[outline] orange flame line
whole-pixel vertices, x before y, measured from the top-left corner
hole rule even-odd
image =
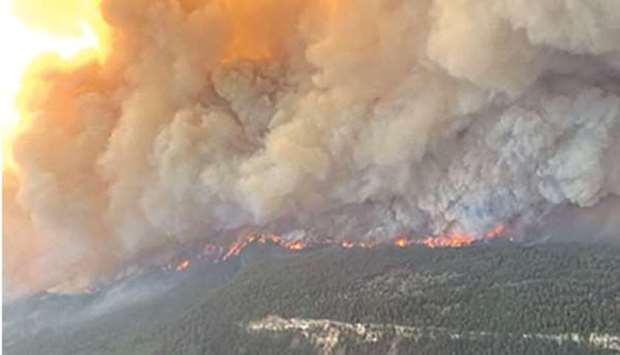
[[[224,261],[234,256],[238,256],[245,248],[254,243],[258,243],[262,245],[269,243],[291,251],[301,251],[313,245],[337,245],[344,249],[361,248],[371,248],[376,246],[380,243],[372,242],[345,240],[338,241],[332,240],[316,241],[312,243],[300,240],[287,242],[279,235],[261,235],[249,234],[244,238],[232,244],[224,255],[217,260]],[[480,239],[485,240],[493,239],[502,236],[506,233],[506,228],[504,224],[500,224],[491,230],[485,233],[479,239],[472,235],[458,232],[452,232],[448,234],[432,237],[431,236],[421,239],[413,239],[403,235],[399,236],[393,240],[393,245],[399,248],[405,248],[414,245],[421,245],[430,248],[456,248],[470,246]]]

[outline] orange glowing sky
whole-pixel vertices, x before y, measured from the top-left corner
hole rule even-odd
[[[11,142],[20,125],[20,120],[23,115],[17,108],[17,97],[25,82],[24,75],[30,63],[43,54],[51,54],[62,60],[69,61],[86,49],[100,50],[100,42],[104,29],[103,21],[100,16],[98,0],[54,0],[53,3],[47,0],[0,0],[0,30],[8,47],[7,53],[3,57],[0,69],[0,136],[2,140],[4,168],[11,163]]]

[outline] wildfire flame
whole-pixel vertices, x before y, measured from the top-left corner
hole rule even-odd
[[[222,262],[239,255],[250,245],[272,245],[293,252],[298,252],[311,247],[334,246],[344,249],[362,248],[366,249],[380,246],[379,242],[328,239],[313,241],[304,241],[298,240],[288,241],[281,236],[273,234],[269,235],[249,234],[234,243],[227,249],[207,242],[201,249],[197,259],[207,258],[210,262]],[[429,248],[458,248],[470,246],[479,240],[489,240],[502,237],[506,234],[506,226],[501,224],[477,238],[472,235],[454,231],[441,236],[421,238],[410,238],[404,235],[400,235],[392,240],[393,245],[398,248],[406,248],[412,246],[421,246]],[[166,271],[186,272],[192,265],[191,257],[187,257],[179,262],[172,262],[161,269]]]
[[[470,235],[458,233],[455,233],[444,236],[436,237],[426,237],[421,243],[430,248],[445,247],[461,247],[468,246],[475,242],[476,238]]]
[[[188,270],[191,265],[191,261],[189,260],[185,260],[183,261],[177,265],[176,270],[180,272]]]
[[[334,245],[339,246],[344,249],[361,248],[370,248],[375,247],[379,244],[374,242],[344,240],[340,241],[330,240],[315,241],[310,243],[298,240],[294,241],[286,241],[283,237],[276,235],[267,235],[267,236],[251,234],[240,240],[234,243],[229,247],[228,251],[219,258],[221,262],[239,254],[250,245],[256,243],[263,245],[270,243],[291,251],[300,251],[313,246],[323,246]],[[393,245],[399,248],[404,248],[415,245],[431,248],[457,248],[469,246],[473,244],[478,240],[488,240],[497,238],[503,236],[506,232],[506,228],[502,223],[478,238],[472,235],[456,232],[452,232],[445,235],[420,239],[415,239],[404,236],[399,236],[393,240]]]
[[[51,10],[49,0],[8,0],[0,2],[0,30],[9,37],[10,55],[6,56],[0,69],[0,134],[2,140],[4,169],[16,169],[12,159],[12,145],[15,136],[27,122],[28,112],[17,104],[21,92],[27,92],[31,85],[28,74],[34,67],[60,65],[69,69],[78,66],[86,60],[105,60],[109,44],[109,30],[100,13],[99,0],[56,0]],[[225,260],[238,255],[251,244],[270,244],[295,252],[317,245],[335,245],[345,249],[374,247],[379,243],[347,240],[329,240],[314,242],[297,240],[289,241],[277,235],[256,235],[252,234],[231,245],[227,251],[212,245],[206,246],[202,254],[211,256],[216,255],[215,260]],[[271,34],[269,27],[257,32],[253,26],[239,26],[242,30],[236,34],[226,51],[223,60],[237,57],[258,60],[265,60],[277,54],[280,40],[260,41],[256,38],[269,38]],[[493,239],[505,234],[505,225],[499,225],[479,237],[459,232],[452,232],[446,235],[417,239],[399,235],[392,243],[400,249],[419,244],[430,248],[447,247],[463,247],[471,245],[480,239]],[[244,23],[244,9],[232,1],[225,1],[226,8],[234,22]],[[186,259],[178,263],[170,263],[167,269],[182,272],[190,268],[192,260]],[[250,2],[243,2],[248,6],[261,6]],[[335,7],[337,2],[330,2]]]
[[[492,239],[500,236],[504,234],[505,232],[505,227],[503,224],[499,224],[501,225],[496,226],[496,228],[486,233],[485,236],[486,239]]]
[[[394,240],[394,243],[397,247],[404,248],[410,245],[410,241],[406,239],[408,238],[403,237],[398,237],[398,238]]]
[[[355,243],[351,241],[346,240],[342,242],[341,245],[343,248],[348,249],[353,248],[355,245]]]
[[[302,250],[306,248],[306,244],[304,242],[300,241],[296,241],[286,245],[286,248],[290,250]]]
[[[500,224],[491,230],[483,234],[481,238],[477,238],[472,235],[454,231],[445,235],[433,237],[427,237],[421,240],[411,240],[404,237],[400,237],[394,240],[394,244],[398,247],[403,248],[413,244],[418,245],[423,245],[430,248],[447,247],[451,247],[455,248],[469,246],[481,239],[486,240],[494,239],[500,237],[505,234],[506,228],[504,224]]]

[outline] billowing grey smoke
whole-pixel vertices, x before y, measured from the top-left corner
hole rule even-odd
[[[34,120],[15,145],[18,175],[5,186],[9,286],[14,292],[51,286],[68,279],[80,285],[112,269],[117,263],[153,249],[198,238],[228,243],[244,230],[265,228],[275,232],[338,238],[389,238],[401,232],[424,235],[452,230],[479,234],[501,222],[525,226],[556,205],[593,206],[607,196],[620,194],[620,86],[620,2],[605,0],[301,0],[287,1],[265,0],[104,0],[101,9],[114,34],[108,61],[69,70],[52,67],[39,72],[38,91],[27,101]]]

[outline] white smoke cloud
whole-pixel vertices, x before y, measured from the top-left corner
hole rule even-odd
[[[439,233],[454,227],[476,235],[503,222],[530,223],[555,205],[593,206],[607,196],[619,194],[620,89],[615,81],[619,68],[620,5],[611,1],[399,0],[299,0],[286,2],[271,0],[137,1],[105,0],[101,8],[114,33],[110,58],[105,63],[63,71],[52,67],[36,80],[39,90],[27,100],[34,120],[16,142],[19,182],[5,188],[5,204],[8,208],[8,281],[12,289],[49,287],[71,276],[88,279],[103,274],[119,261],[163,245],[200,238],[229,242],[243,228],[265,228],[284,233],[301,229],[315,236],[357,238],[389,238],[400,232]]]

